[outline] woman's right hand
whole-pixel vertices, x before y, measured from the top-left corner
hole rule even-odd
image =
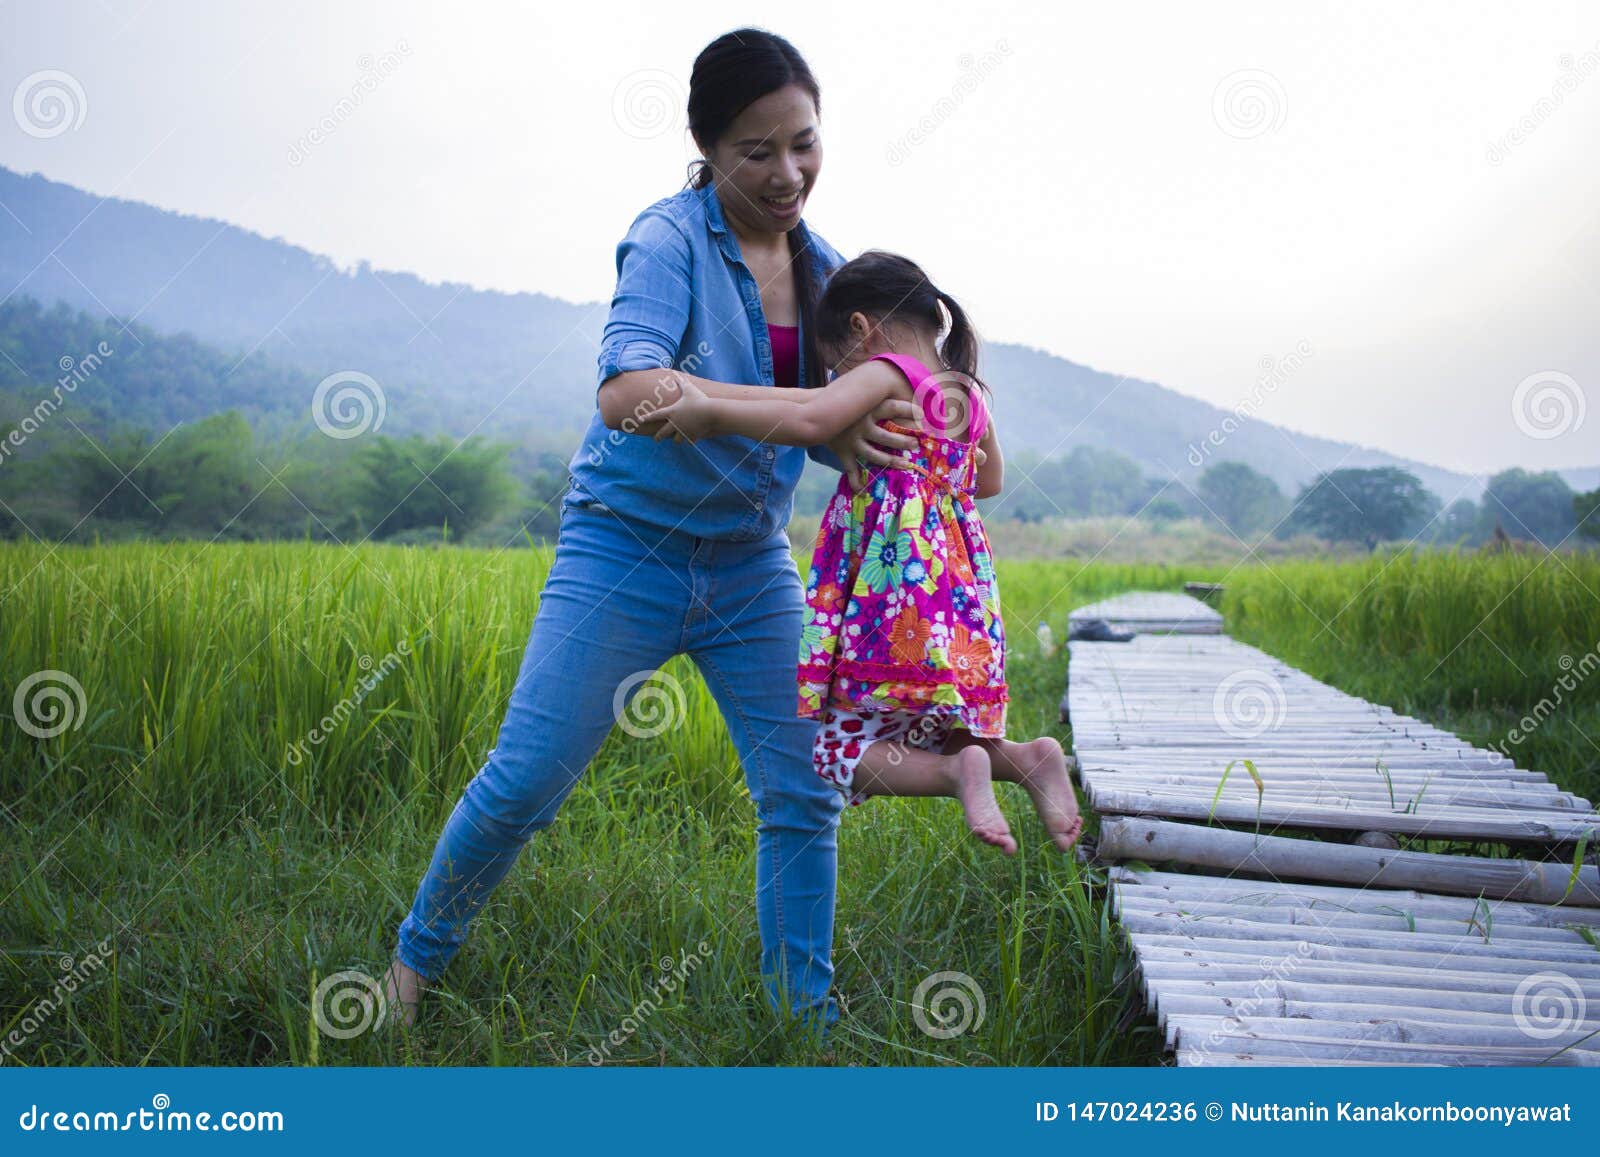
[[[865,485],[866,470],[872,466],[905,467],[905,451],[916,448],[918,442],[916,438],[884,429],[876,423],[889,419],[905,426],[922,429],[920,409],[910,400],[886,399],[871,412],[827,444],[839,459],[854,491]]]

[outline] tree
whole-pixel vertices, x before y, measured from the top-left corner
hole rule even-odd
[[[1371,551],[1382,541],[1404,537],[1414,532],[1439,509],[1439,501],[1414,475],[1398,467],[1340,469],[1319,475],[1315,481],[1304,487],[1296,503],[1296,513],[1291,521],[1298,527],[1334,541],[1364,542]]]
[[[232,410],[180,426],[169,433],[150,458],[157,492],[149,495],[161,509],[160,524],[167,531],[194,531],[213,534],[236,527],[241,517],[246,515],[263,476],[254,459],[254,435],[242,414]]]
[[[1080,444],[1064,457],[1037,460],[1024,455],[1008,462],[1006,491],[995,500],[993,508],[1025,522],[1056,517],[1089,517],[1135,513],[1148,500],[1153,488],[1135,461],[1115,451]]]
[[[1593,491],[1576,494],[1572,501],[1573,512],[1579,534],[1589,538],[1600,539],[1600,487]]]
[[[1460,498],[1450,504],[1437,521],[1434,541],[1471,545],[1481,540],[1480,513],[1477,504],[1470,499]]]
[[[1205,507],[1233,533],[1240,537],[1266,528],[1282,518],[1286,505],[1285,497],[1274,481],[1241,462],[1225,461],[1213,464],[1201,475],[1198,485],[1198,494]]]
[[[1185,517],[1186,511],[1181,503],[1170,497],[1162,496],[1151,501],[1143,510],[1143,518],[1158,526],[1162,526]]]
[[[360,491],[361,510],[374,538],[386,538],[412,529],[436,529],[448,525],[458,537],[493,517],[516,492],[505,460],[510,448],[504,443],[485,444],[475,435],[458,444],[446,434],[427,440],[417,434],[401,441],[382,434],[365,447],[360,461],[364,474]]]
[[[231,410],[192,422],[181,423],[154,441],[146,429],[118,428],[102,442],[73,448],[68,457],[81,522],[93,526],[99,521],[118,523],[145,533],[172,536],[202,535],[235,538],[261,538],[263,527],[257,524],[264,512],[255,500],[268,477],[257,462],[254,433],[241,413]]]
[[[154,526],[162,515],[152,491],[159,492],[156,469],[150,460],[154,448],[148,430],[124,430],[115,431],[103,442],[81,447],[71,451],[68,459],[75,495],[84,517],[94,516],[105,520]]]
[[[1517,467],[1492,476],[1487,486],[1480,515],[1480,525],[1488,532],[1499,521],[1512,537],[1528,537],[1552,547],[1568,537],[1576,527],[1574,493],[1564,479],[1554,472],[1531,473]]]

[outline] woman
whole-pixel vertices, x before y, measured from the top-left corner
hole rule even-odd
[[[679,373],[716,396],[826,381],[811,322],[821,282],[843,259],[800,219],[821,167],[818,86],[804,60],[786,39],[746,28],[715,40],[695,59],[688,105],[689,127],[703,158],[687,189],[641,212],[618,249],[618,282],[601,344],[597,414],[572,462],[553,563],[496,745],[449,817],[400,936],[384,989],[397,1018],[410,1024],[424,984],[437,978],[465,938],[468,924],[535,832],[547,827],[647,673],[681,652],[696,662],[729,728],[758,814],[756,905],[762,948],[761,969],[773,1007],[826,1027],[838,1017],[829,995],[839,797],[810,769],[814,723],[796,715],[794,674],[804,594],[784,530],[806,453],[859,479],[862,462],[894,466],[916,440],[877,427],[879,418],[916,423],[910,402],[886,402],[827,448],[801,450],[732,437],[682,444],[633,436],[659,427],[649,413],[679,397]]]

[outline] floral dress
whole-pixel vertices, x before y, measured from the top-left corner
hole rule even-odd
[[[956,725],[982,737],[1003,738],[1008,697],[1004,672],[1005,641],[991,552],[973,496],[976,485],[975,449],[989,423],[981,392],[972,388],[965,411],[946,406],[941,384],[949,375],[932,373],[918,359],[896,354],[879,354],[906,374],[925,418],[922,433],[889,421],[886,428],[919,438],[908,469],[880,467],[859,493],[843,477],[823,516],[810,565],[798,667],[799,715],[820,721],[813,761],[819,774],[851,793],[854,767],[871,741],[903,740],[936,750]]]

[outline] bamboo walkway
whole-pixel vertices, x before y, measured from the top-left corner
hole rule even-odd
[[[1112,903],[1139,962],[1144,994],[1180,1064],[1600,1064],[1600,869],[1573,869],[1575,847],[1600,835],[1600,812],[1540,774],[1415,719],[1348,695],[1221,633],[1220,616],[1186,595],[1138,593],[1080,609],[1072,615],[1142,632],[1128,643],[1071,641],[1067,702],[1084,793],[1101,818],[1098,857],[1126,863],[1111,869]],[[1399,836],[1539,848],[1541,859],[1500,859],[1397,850]]]
[[[1115,628],[1162,634],[1220,634],[1222,630],[1222,615],[1191,596],[1160,592],[1133,592],[1111,599],[1078,608],[1069,615],[1069,623],[1102,618]]]

